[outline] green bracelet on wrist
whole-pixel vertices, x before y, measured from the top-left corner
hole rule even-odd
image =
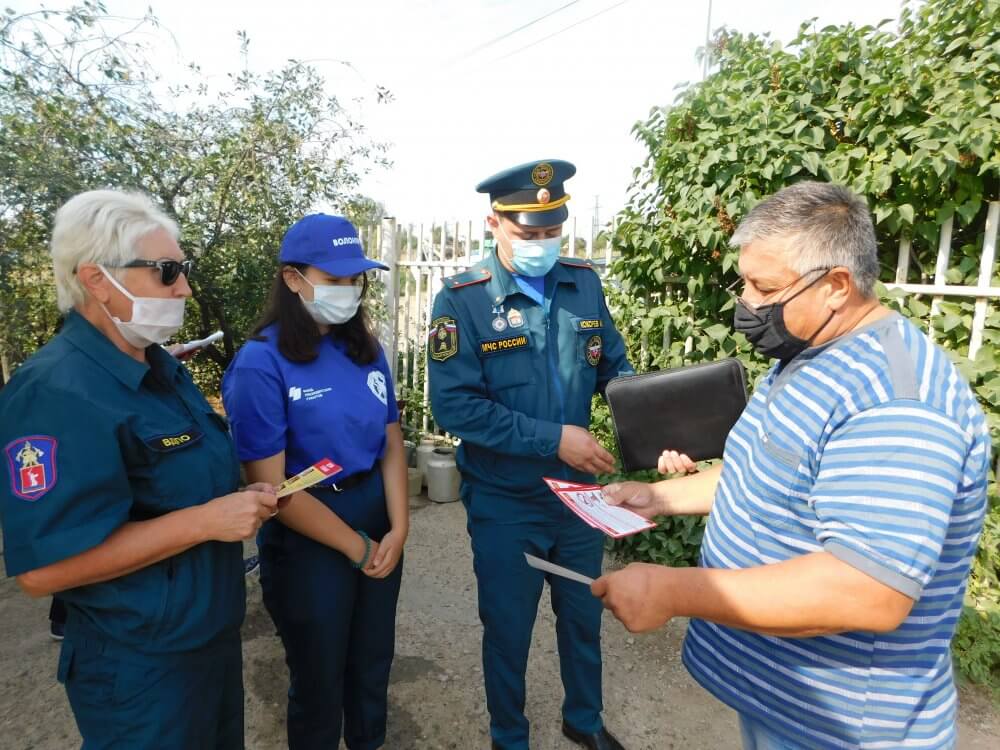
[[[365,544],[365,551],[362,559],[358,562],[351,562],[352,567],[356,569],[363,569],[369,562],[372,549],[372,543],[370,538],[364,531],[356,530],[356,531],[363,540]]]

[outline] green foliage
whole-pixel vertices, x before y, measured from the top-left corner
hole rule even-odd
[[[844,183],[868,198],[875,211],[886,277],[891,273],[901,232],[913,236],[911,282],[929,281],[933,273],[940,222],[955,216],[950,283],[976,283],[987,199],[997,197],[1000,150],[1000,7],[995,0],[929,1],[916,12],[904,7],[898,36],[880,27],[829,27],[815,33],[807,23],[789,51],[761,36],[719,33],[712,51],[720,71],[699,85],[686,89],[673,106],[656,108],[633,132],[648,147],[648,160],[637,170],[629,204],[621,215],[614,242],[622,254],[614,270],[627,303],[623,318],[650,340],[649,365],[656,367],[729,355],[750,356],[744,340],[729,335],[726,285],[736,278],[737,253],[727,242],[737,223],[758,200],[799,179],[816,178]],[[685,355],[684,342],[693,337],[693,352]]]
[[[210,391],[259,314],[276,269],[276,256],[281,237],[290,224],[319,205],[340,205],[365,217],[379,209],[352,196],[367,165],[381,164],[383,147],[368,140],[361,125],[325,89],[325,82],[314,68],[294,60],[276,72],[257,74],[246,68],[230,75],[225,90],[214,91],[203,85],[164,88],[138,40],[157,27],[155,18],[147,17],[138,28],[117,33],[116,22],[99,2],[89,2],[67,11],[0,12],[0,260],[0,353],[13,368],[53,334],[56,319],[50,270],[44,256],[54,209],[77,192],[103,186],[146,191],[179,223],[183,250],[197,262],[191,282],[194,295],[180,339],[199,337],[220,328],[226,336],[222,342],[190,364],[200,383]],[[248,40],[242,35],[244,59],[248,56]]]
[[[728,244],[736,225],[759,200],[800,179],[816,179],[844,184],[866,197],[874,213],[884,280],[893,282],[900,239],[912,240],[908,283],[933,283],[941,224],[953,218],[952,255],[945,273],[948,284],[977,285],[988,201],[1000,199],[1000,4],[995,0],[931,0],[902,9],[898,34],[888,24],[816,28],[806,22],[788,50],[760,36],[720,32],[709,50],[718,71],[700,84],[683,89],[672,106],[656,107],[633,131],[649,152],[646,161],[634,171],[634,184],[612,241],[619,254],[609,301],[628,342],[631,360],[641,369],[655,369],[732,356],[743,359],[752,384],[767,366],[731,328],[732,303],[724,289],[737,278],[738,252]],[[969,608],[956,641],[957,664],[971,679],[996,683],[1000,636],[997,620],[1000,509],[994,499],[984,538],[970,578]],[[1000,313],[992,306],[977,359],[968,361],[974,302],[946,299],[930,322],[934,341],[949,351],[972,385],[986,411],[995,443],[1000,445]],[[699,523],[676,519],[655,531],[611,546],[625,558],[689,564],[696,558]],[[885,301],[927,329],[932,300],[881,290]],[[594,428],[603,429],[605,416],[598,411]]]
[[[996,696],[1000,696],[1000,610],[965,606],[952,643],[956,663],[960,673],[971,682],[989,687]]]
[[[1000,497],[994,494],[991,498],[991,512],[987,517],[977,556],[969,580],[965,608],[957,629],[953,645],[957,665],[961,673],[974,682],[990,686],[996,696],[1000,698]]]
[[[361,195],[356,195],[348,200],[343,207],[343,215],[360,229],[377,226],[386,215],[386,211],[383,204],[369,197]],[[370,252],[373,248],[367,248]]]
[[[658,528],[618,540],[610,540],[607,546],[610,553],[623,560],[636,560],[675,567],[696,567],[706,519],[695,516],[657,517]]]

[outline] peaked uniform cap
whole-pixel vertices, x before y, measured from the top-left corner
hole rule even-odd
[[[575,174],[576,168],[572,163],[562,160],[552,159],[528,162],[502,171],[480,182],[476,187],[477,192],[489,194],[492,210],[505,213],[518,224],[533,227],[551,226],[563,223],[568,217],[567,201],[571,198],[565,191],[564,182]]]

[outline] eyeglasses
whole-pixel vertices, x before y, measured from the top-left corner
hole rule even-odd
[[[753,303],[747,301],[736,292],[741,286],[745,285],[745,281],[742,277],[738,278],[732,283],[725,288],[725,292],[731,296],[734,300],[743,304],[751,309],[755,309],[765,304],[767,299],[773,297],[790,288],[809,275],[818,271],[822,271],[822,274],[815,279],[808,285],[799,292],[804,291],[817,282],[827,273],[835,267],[817,267],[802,273],[798,277],[788,284],[780,288],[765,294],[763,299],[759,302]],[[788,302],[797,295],[797,294],[787,300]]]
[[[159,269],[161,282],[166,286],[170,286],[174,284],[182,272],[186,278],[190,277],[193,267],[193,260],[178,261],[174,260],[147,260],[137,259],[116,267],[123,268],[145,267]]]

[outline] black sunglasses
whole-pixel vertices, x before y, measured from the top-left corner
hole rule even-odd
[[[143,267],[156,268],[160,271],[161,282],[168,287],[174,283],[182,272],[189,279],[193,266],[193,260],[178,261],[174,260],[148,260],[136,259],[118,267],[125,268]]]

